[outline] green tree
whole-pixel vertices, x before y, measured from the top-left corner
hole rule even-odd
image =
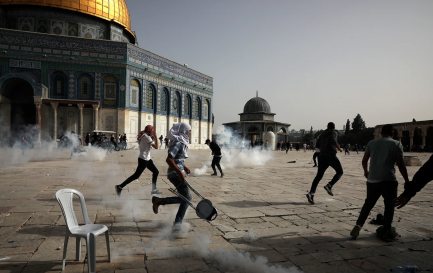
[[[364,121],[359,113],[358,113],[354,119],[352,123],[352,129],[354,133],[357,133],[365,129],[366,129],[365,121]]]
[[[350,131],[350,121],[351,120],[347,119],[345,127],[345,135],[348,135]]]

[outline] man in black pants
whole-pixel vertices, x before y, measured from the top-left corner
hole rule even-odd
[[[316,176],[313,181],[310,190],[306,195],[307,199],[310,204],[314,204],[314,195],[318,184],[322,178],[327,168],[330,166],[336,171],[336,173],[330,182],[324,187],[329,195],[333,196],[332,189],[333,185],[340,179],[343,174],[343,170],[340,162],[336,155],[337,151],[342,151],[338,143],[337,138],[338,134],[335,130],[335,125],[333,122],[329,122],[326,129],[319,137],[318,142],[318,146],[320,150],[320,153],[318,157],[318,168]]]
[[[212,141],[212,143],[208,138],[205,142],[205,144],[209,146],[212,152],[213,158],[211,165],[213,172],[212,176],[216,176],[217,174],[217,172],[215,166],[217,167],[220,172],[222,178],[224,175],[221,168],[220,163],[222,157],[221,150],[219,146],[216,142]]]
[[[433,180],[433,154],[429,159],[415,174],[411,182],[404,184],[404,191],[396,200],[395,204],[398,209],[404,207],[409,201],[413,197],[428,183]]]
[[[155,128],[151,125],[147,125],[143,131],[141,131],[137,137],[137,141],[139,142],[139,151],[138,164],[135,172],[123,182],[119,185],[115,185],[115,191],[119,197],[123,188],[133,181],[139,178],[145,169],[149,169],[152,173],[152,187],[151,194],[160,194],[159,190],[158,190],[156,185],[159,171],[152,161],[150,152],[151,148],[158,149],[158,141],[156,135]]]
[[[395,239],[397,234],[392,227],[392,223],[394,214],[394,202],[397,195],[397,191],[398,183],[395,174],[395,165],[397,165],[401,174],[405,180],[405,184],[409,182],[407,171],[403,159],[403,148],[400,142],[391,138],[393,129],[392,125],[383,125],[381,132],[382,138],[373,140],[368,143],[362,160],[362,166],[364,170],[364,175],[367,179],[367,196],[355,225],[350,234],[352,239],[356,239],[372,208],[373,208],[380,196],[383,196],[385,208],[384,217],[384,225],[377,230],[378,236],[385,241],[391,241]],[[367,167],[368,161],[370,161],[368,168]]]

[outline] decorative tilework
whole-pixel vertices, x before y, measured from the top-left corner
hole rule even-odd
[[[68,89],[68,98],[75,98],[75,76],[74,72],[69,72]]]

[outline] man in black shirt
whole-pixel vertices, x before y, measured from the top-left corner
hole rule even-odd
[[[208,138],[205,143],[206,144],[209,146],[212,152],[213,158],[211,165],[213,172],[212,176],[216,176],[217,174],[217,172],[215,166],[217,167],[221,174],[221,177],[225,176],[224,175],[221,168],[220,163],[222,157],[221,150],[219,146],[216,142],[212,141],[212,143]]]
[[[324,187],[329,195],[333,196],[332,189],[333,185],[340,179],[343,173],[343,170],[340,162],[336,155],[337,151],[342,151],[338,143],[337,138],[338,134],[335,130],[335,125],[333,122],[329,122],[326,129],[319,137],[317,146],[320,149],[320,153],[318,157],[318,168],[316,176],[313,181],[309,193],[305,194],[310,204],[314,204],[314,195],[318,184],[322,178],[327,168],[330,166],[336,171],[336,173],[330,182]]]

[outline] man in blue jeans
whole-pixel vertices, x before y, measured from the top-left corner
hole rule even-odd
[[[191,129],[190,125],[186,123],[177,123],[170,129],[168,155],[166,161],[169,167],[168,166],[167,176],[169,180],[176,188],[177,192],[183,196],[188,200],[191,200],[191,196],[187,185],[185,182],[185,175],[190,173],[189,169],[185,164],[185,159],[188,158],[187,152],[189,141],[189,137]],[[174,221],[173,232],[177,232],[180,231],[181,225],[187,209],[188,203],[179,196],[160,198],[153,195],[152,200],[154,213],[157,214],[160,205],[175,204],[179,204],[179,208]]]
[[[389,125],[383,125],[381,132],[382,138],[373,140],[368,143],[362,160],[362,164],[364,171],[364,175],[367,179],[367,196],[355,225],[350,234],[352,239],[356,239],[370,212],[376,203],[380,196],[383,196],[385,208],[384,215],[384,225],[377,230],[378,236],[385,241],[393,241],[397,235],[392,225],[394,210],[395,200],[397,196],[397,191],[398,183],[395,174],[395,165],[397,165],[401,174],[405,180],[405,184],[409,182],[407,170],[403,160],[403,148],[401,142],[392,139],[393,126]],[[368,160],[370,162],[367,168]]]
[[[330,165],[336,172],[336,173],[330,182],[324,187],[329,195],[333,196],[332,188],[335,183],[340,179],[343,174],[343,170],[340,162],[336,155],[337,151],[342,151],[338,143],[337,139],[338,135],[335,129],[335,125],[333,122],[329,122],[326,129],[319,137],[318,141],[316,145],[319,149],[320,153],[318,156],[318,168],[316,176],[313,181],[310,190],[306,195],[307,199],[310,204],[314,204],[314,196],[316,189],[326,170]]]

